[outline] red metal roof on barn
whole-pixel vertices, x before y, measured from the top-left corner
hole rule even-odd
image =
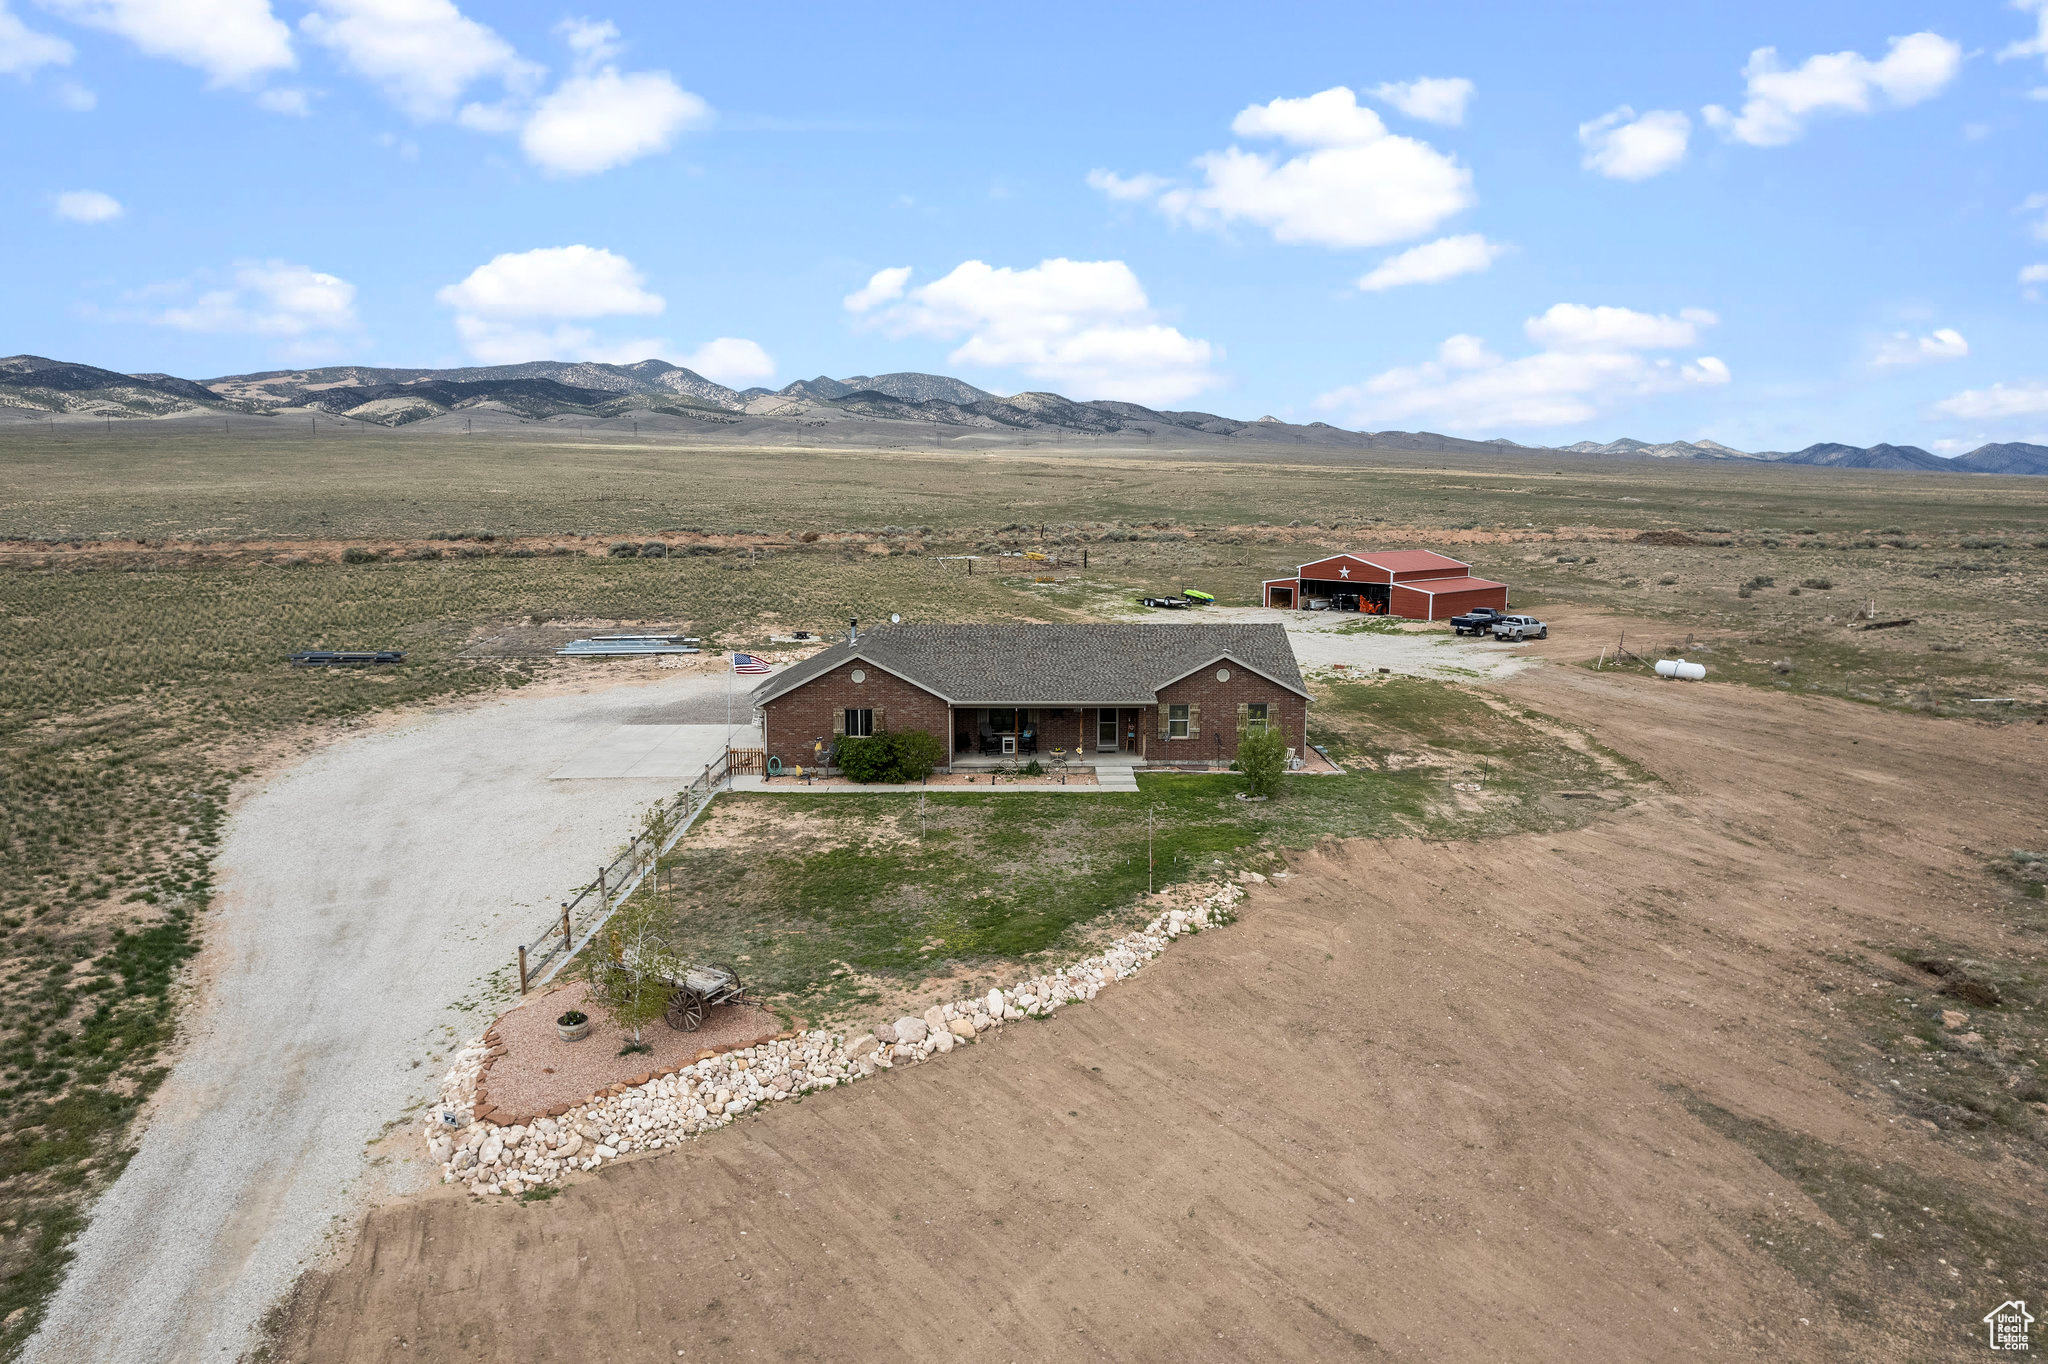
[[[1343,565],[1355,565],[1364,570],[1375,570],[1393,580],[1404,575],[1427,577],[1456,575],[1468,571],[1471,565],[1428,551],[1392,551],[1376,553],[1343,553],[1300,565],[1297,571],[1300,578],[1328,579],[1351,576],[1338,571]]]
[[[1441,578],[1431,578],[1403,581],[1397,587],[1432,595],[1498,588],[1504,588],[1505,584],[1481,578],[1466,576]]]
[[[1394,574],[1413,573],[1419,571],[1443,570],[1447,574],[1469,569],[1470,564],[1429,551],[1414,550],[1352,555],[1364,562],[1380,567]]]

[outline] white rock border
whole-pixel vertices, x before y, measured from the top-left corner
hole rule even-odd
[[[771,1104],[866,1078],[880,1071],[946,1054],[1009,1020],[1048,1017],[1067,1004],[1092,1000],[1107,986],[1134,975],[1178,937],[1232,921],[1245,883],[1267,880],[1257,872],[1241,872],[1239,882],[1197,896],[1189,907],[1166,910],[1137,931],[1117,939],[1103,952],[980,998],[941,1004],[856,1037],[816,1030],[707,1058],[640,1085],[586,1102],[560,1115],[510,1127],[472,1118],[476,1086],[492,1048],[481,1037],[460,1049],[440,1088],[440,1101],[427,1115],[424,1135],[430,1156],[442,1166],[444,1183],[464,1183],[473,1195],[512,1194],[559,1185],[573,1172],[591,1170],[626,1155],[668,1148],[718,1129]]]

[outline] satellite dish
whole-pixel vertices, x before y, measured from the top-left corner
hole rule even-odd
[[[900,624],[902,620],[901,614],[892,613],[890,617],[890,624]]]

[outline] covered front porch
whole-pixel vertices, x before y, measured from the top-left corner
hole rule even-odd
[[[1144,760],[1155,707],[1147,705],[1103,705],[1085,706],[1007,707],[953,707],[952,766],[968,771],[984,763],[990,766],[1034,757],[1047,762],[1057,753],[1068,761],[1097,766],[1105,760],[1123,766]]]

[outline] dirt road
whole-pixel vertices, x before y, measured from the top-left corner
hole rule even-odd
[[[518,699],[450,710],[330,747],[246,798],[231,818],[219,861],[224,891],[204,930],[200,996],[190,1009],[175,1066],[155,1100],[136,1156],[93,1212],[68,1276],[25,1358],[57,1364],[237,1360],[264,1313],[312,1257],[372,1172],[365,1150],[389,1121],[432,1096],[447,1045],[473,1036],[498,1009],[485,976],[503,971],[522,934],[628,834],[640,809],[675,788],[675,781],[553,781],[546,774],[615,724],[711,722],[724,712],[724,677],[689,677],[584,694]]]
[[[1317,1359],[1928,1358],[1975,1353],[1976,1318],[2008,1297],[2041,1296],[2043,1264],[1996,1259],[1970,1238],[2041,1220],[2039,1165],[1994,1157],[1983,1136],[1918,1121],[1882,1079],[1857,1075],[1856,1002],[1917,988],[1868,943],[1911,942],[1930,931],[1991,953],[2013,946],[1975,849],[2046,843],[2039,792],[2048,730],[1982,728],[1728,687],[1667,685],[1546,665],[1503,685],[1530,705],[1578,721],[1667,780],[1668,791],[1581,830],[1473,845],[1331,843],[1300,859],[1292,880],[1256,891],[1240,923],[1181,944],[1136,980],[1044,1023],[1014,1025],[963,1055],[763,1115],[671,1155],[624,1163],[529,1206],[433,1193],[375,1210],[345,1265],[305,1283],[277,1357],[291,1361],[616,1359]]]

